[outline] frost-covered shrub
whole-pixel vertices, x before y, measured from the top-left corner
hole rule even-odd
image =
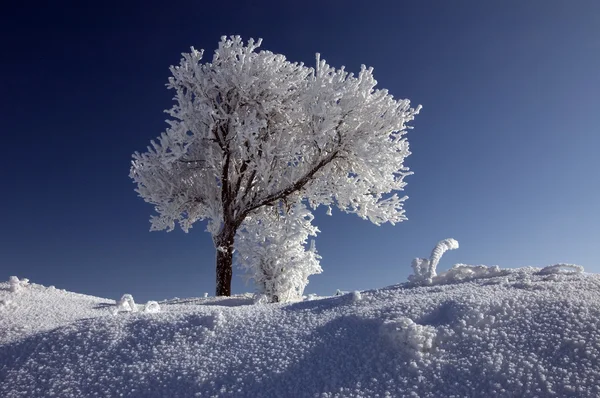
[[[578,273],[584,273],[584,267],[579,265],[562,263],[556,264],[544,267],[539,273],[541,275],[561,274]]]
[[[361,300],[362,300],[362,296],[360,292],[358,291],[353,291],[351,294],[351,301],[353,302],[357,302]]]
[[[307,247],[308,236],[316,236],[318,228],[310,224],[314,217],[302,202],[298,202],[288,208],[282,203],[260,212],[256,216],[248,217],[238,232],[236,260],[242,269],[246,270],[248,279],[253,279],[258,289],[258,294],[265,294],[269,302],[287,302],[301,300],[310,275],[323,272],[319,263],[320,257],[315,250],[314,241]]]
[[[437,244],[432,251],[429,262],[430,264],[431,272],[432,276],[436,276],[436,269],[440,259],[446,251],[460,248],[459,247],[459,243],[455,239],[449,238],[441,241],[437,243]]]
[[[408,277],[409,282],[418,285],[431,285],[453,283],[475,279],[496,277],[510,274],[512,270],[502,269],[496,266],[456,264],[449,270],[438,275],[436,269],[440,259],[446,251],[458,248],[459,244],[456,240],[449,238],[441,241],[435,246],[429,259],[419,258],[415,258],[412,262],[412,267],[415,273]]]
[[[137,312],[137,307],[133,298],[131,294],[124,294],[120,300],[118,301],[114,310],[114,314],[118,313],[121,310],[129,312]]]
[[[158,302],[154,301],[148,301],[144,307],[144,308],[143,312],[148,313],[157,313],[161,310],[159,305]]]
[[[458,249],[459,245],[455,239],[449,238],[438,242],[432,251],[429,259],[421,258],[415,258],[411,264],[414,274],[408,277],[409,281],[418,284],[431,284],[433,278],[437,275],[436,270],[439,261],[444,253],[448,250]]]

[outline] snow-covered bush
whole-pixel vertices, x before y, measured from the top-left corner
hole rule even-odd
[[[358,291],[353,291],[351,294],[351,301],[353,302],[357,302],[361,300],[362,300],[362,296],[360,292]]]
[[[157,313],[161,310],[159,305],[158,302],[154,301],[149,301],[145,304],[143,312],[148,313]]]
[[[432,251],[429,259],[421,258],[416,258],[413,260],[411,265],[413,269],[414,274],[408,277],[410,282],[417,284],[431,284],[433,278],[437,275],[436,270],[439,261],[444,253],[448,250],[458,249],[459,245],[455,239],[449,238],[438,242]]]
[[[307,247],[308,236],[316,236],[318,228],[310,224],[314,217],[302,202],[298,202],[287,208],[283,202],[277,206],[269,207],[254,216],[248,217],[238,232],[237,237],[237,245],[236,260],[241,268],[247,271],[247,278],[253,280],[258,289],[258,293],[266,295],[269,302],[286,302],[302,300],[303,292],[308,282],[308,276],[322,272],[319,262],[320,258],[315,249],[314,241]]]
[[[116,303],[116,307],[113,311],[114,314],[118,313],[121,310],[128,312],[137,312],[137,307],[133,298],[131,294],[124,294],[120,300]]]

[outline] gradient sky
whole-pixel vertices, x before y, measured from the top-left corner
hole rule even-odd
[[[292,2],[280,1],[155,2],[143,1],[49,3],[3,9],[1,81],[2,153],[0,157],[0,203],[3,213],[0,235],[0,280],[15,275],[43,284],[112,299],[130,292],[138,301],[214,294],[214,248],[202,222],[190,232],[148,232],[152,207],[137,196],[128,176],[132,152],[141,151],[166,128],[164,109],[171,108],[173,93],[165,89],[169,69],[190,46],[206,49],[210,59],[221,35],[263,38],[263,48],[312,65],[317,51],[332,65],[357,72],[362,64],[374,67],[378,86],[424,107],[408,135],[412,153],[406,162],[415,174],[407,178],[407,222],[379,227],[350,214],[317,212],[316,223],[322,231],[316,241],[325,273],[311,277],[306,293],[331,294],[337,289],[348,290],[377,288],[406,281],[412,258],[428,256],[436,241],[450,237],[457,239],[462,248],[445,254],[439,267],[442,271],[457,263],[496,265],[503,267],[543,266],[559,262],[582,264],[587,271],[600,272],[600,1],[336,1]],[[240,270],[234,270],[234,294],[254,289],[243,282]]]

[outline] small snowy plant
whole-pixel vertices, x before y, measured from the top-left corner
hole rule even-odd
[[[288,207],[283,203],[266,209],[255,217],[248,217],[238,232],[237,237],[237,251],[236,259],[242,269],[247,270],[247,279],[253,279],[260,295],[265,295],[268,302],[288,302],[301,300],[310,275],[323,272],[319,263],[320,257],[316,251],[313,240],[307,248],[308,236],[315,236],[319,229],[310,224],[314,217],[302,202],[298,202]]]
[[[413,260],[411,265],[415,274],[408,277],[409,281],[416,284],[431,284],[433,278],[437,275],[436,270],[439,261],[444,253],[448,250],[458,249],[459,245],[455,239],[449,238],[438,242],[432,251],[429,259],[421,258],[416,258]]]

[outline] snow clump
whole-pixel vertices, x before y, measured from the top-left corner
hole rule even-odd
[[[116,314],[121,310],[128,312],[137,312],[137,307],[133,298],[131,294],[124,294],[120,300],[118,301],[114,310],[113,313]]]
[[[511,270],[501,270],[498,265],[493,266],[477,265],[456,264],[449,270],[441,274],[435,278],[433,278],[433,283],[441,284],[442,283],[454,283],[473,279],[488,278],[507,275]]]
[[[20,291],[21,289],[21,284],[17,276],[10,276],[9,280],[10,290],[11,292],[15,293]]]
[[[407,317],[400,317],[397,319],[384,321],[381,327],[381,333],[391,341],[393,345],[403,350],[410,355],[414,357],[420,357],[424,354],[432,351],[434,347],[434,340],[436,337],[436,329],[428,325],[421,325],[416,323],[411,319]]]
[[[358,291],[353,291],[351,294],[351,301],[353,302],[357,302],[361,300],[362,298],[362,296],[360,292]]]
[[[318,295],[314,293],[311,293],[306,296],[305,301],[312,301],[318,299]]]
[[[584,273],[584,267],[579,265],[562,263],[556,264],[544,267],[539,273],[541,275],[564,274],[569,274]]]
[[[12,302],[12,300],[8,299],[2,299],[4,300],[0,300],[0,309],[4,307],[8,307]]]
[[[158,302],[154,301],[148,301],[144,307],[143,313],[157,313],[161,310],[159,305]]]

